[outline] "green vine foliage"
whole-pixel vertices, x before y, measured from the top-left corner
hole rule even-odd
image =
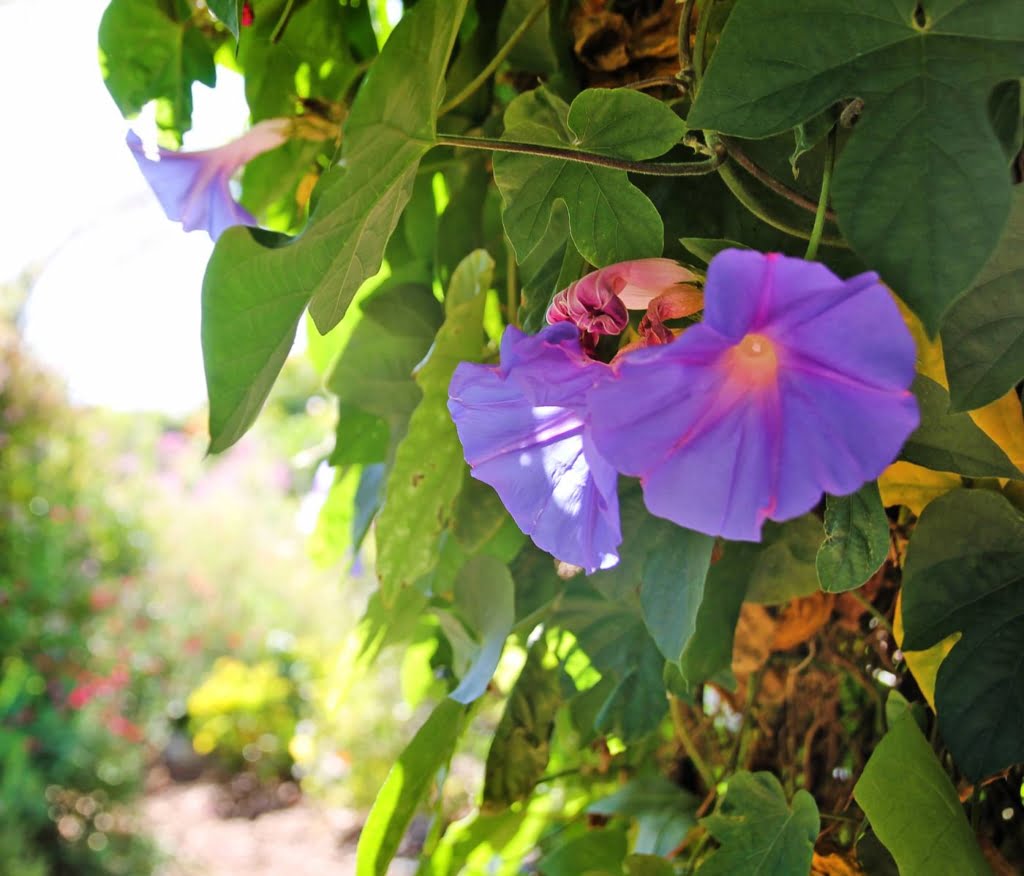
[[[325,0],[111,0],[99,34],[103,77],[126,118],[154,100],[165,146],[177,144],[191,123],[191,86],[215,82],[215,59],[241,69],[253,122],[287,118],[286,142],[247,164],[240,197],[264,228],[230,227],[217,241],[201,290],[212,453],[230,447],[256,419],[300,328],[338,406],[334,483],[320,535],[352,555],[372,538],[380,585],[364,616],[364,666],[382,647],[405,647],[426,628],[436,640],[434,670],[448,688],[387,778],[360,840],[358,874],[384,874],[416,812],[432,818],[418,873],[632,874],[987,873],[1023,868],[1024,654],[1024,432],[1019,391],[1024,372],[1024,189],[1020,188],[1024,19],[1018,0],[617,0],[416,0],[392,23],[396,3]],[[814,256],[842,277],[874,269],[900,300],[918,346],[920,424],[891,468],[850,496],[828,496],[811,514],[766,529],[761,543],[733,543],[687,531],[647,513],[633,483],[620,479],[623,542],[618,566],[587,576],[557,563],[524,537],[489,487],[471,478],[445,401],[459,362],[494,363],[506,325],[537,332],[553,295],[591,270],[627,259],[667,256],[690,270],[699,286],[710,260],[725,247]],[[451,757],[464,748],[488,753],[473,810],[451,812],[442,793]]]

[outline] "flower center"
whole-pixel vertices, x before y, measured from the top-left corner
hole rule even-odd
[[[757,333],[748,333],[729,352],[728,367],[732,378],[743,385],[753,388],[760,388],[775,381],[778,368],[778,356],[774,342],[765,335]]]

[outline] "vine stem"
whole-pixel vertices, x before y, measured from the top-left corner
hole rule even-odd
[[[643,162],[626,160],[567,148],[488,138],[439,133],[436,138],[436,145],[443,145],[500,152],[524,154],[566,160],[635,173],[657,176],[692,176],[708,174],[716,171],[725,159],[725,150],[716,150],[714,155],[705,161],[693,162]]]
[[[685,0],[682,10],[678,30],[678,57],[680,65],[679,78],[688,79],[693,69],[693,61],[689,45],[690,35],[690,26],[695,0]]]
[[[735,141],[719,134],[715,137],[723,144],[731,158],[753,177],[777,194],[788,200],[812,214],[817,214],[819,205],[786,185],[768,173],[751,159]],[[824,216],[831,221],[835,222],[835,214],[826,208]]]
[[[516,273],[516,263],[515,254],[512,246],[506,236],[505,240],[506,256],[506,292],[507,324],[518,328],[519,296]]]
[[[495,72],[508,55],[548,6],[548,0],[543,0],[534,6],[513,32],[484,69],[460,91],[441,106],[438,115],[443,116],[458,106],[474,94]]]
[[[833,127],[828,134],[826,140],[824,166],[820,195],[810,239],[805,254],[805,259],[810,261],[815,259],[824,228],[836,150],[836,131]]]
[[[693,68],[697,82],[699,83],[703,75],[705,67],[705,52],[707,35],[710,21],[710,12],[716,0],[702,0],[698,20],[694,43],[693,56]]]
[[[283,11],[269,38],[270,43],[275,44],[279,42],[294,10],[295,0],[287,0]]]
[[[717,785],[713,772],[698,750],[686,726],[683,704],[677,697],[669,695],[669,703],[673,726],[677,736],[687,754],[708,790],[713,792]]]
[[[894,635],[892,624],[886,616],[872,603],[856,590],[847,591],[848,595],[861,605],[863,609],[873,616],[882,628],[886,630],[890,635]]]

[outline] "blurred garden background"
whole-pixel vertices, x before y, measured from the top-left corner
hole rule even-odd
[[[199,332],[199,284],[211,244],[203,233],[187,235],[167,222],[124,143],[125,125],[103,86],[94,37],[105,0],[8,0],[0,3],[0,75],[10,84],[44,38],[64,63],[41,69],[32,89],[4,87],[0,104],[18,136],[5,138],[0,184],[4,205],[0,254],[0,876],[192,874],[350,872],[361,820],[391,764],[425,714],[417,708],[436,682],[423,649],[391,653],[357,626],[370,592],[363,563],[347,545],[330,544],[317,524],[332,474],[324,464],[334,421],[321,382],[329,360],[296,350],[258,428],[228,453],[208,459]],[[213,143],[241,132],[247,116],[239,79],[224,71],[217,92],[196,86],[197,133]],[[140,269],[156,260],[169,267],[157,279]],[[31,168],[46,165],[50,181],[44,192]],[[59,94],[59,114],[43,106]]]

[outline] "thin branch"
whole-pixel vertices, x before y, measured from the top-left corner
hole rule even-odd
[[[692,176],[709,174],[717,170],[725,158],[725,149],[719,150],[709,160],[694,162],[638,162],[572,149],[487,138],[438,133],[435,144],[500,152],[525,154],[571,161],[635,173],[657,176]]]
[[[836,150],[836,131],[833,127],[827,135],[826,142],[823,174],[819,200],[809,243],[805,255],[805,260],[812,260],[816,257],[819,244],[822,236],[829,197]]]
[[[677,736],[687,754],[708,790],[713,791],[717,784],[713,772],[698,750],[688,730],[682,702],[677,697],[669,695],[669,701],[671,718]]]
[[[679,77],[686,80],[692,71],[693,63],[690,47],[690,27],[695,0],[684,0],[678,31],[678,55],[680,66]]]
[[[772,191],[812,214],[817,214],[818,204],[792,189],[771,175],[747,156],[736,141],[719,134],[717,138],[726,148],[730,157],[748,173]],[[836,222],[836,217],[833,211],[826,209],[825,218],[832,222]]]
[[[295,0],[287,0],[283,11],[269,38],[270,43],[275,44],[279,42],[288,23],[294,11]]]
[[[666,76],[664,77],[654,77],[630,83],[626,83],[623,87],[635,90],[643,90],[660,86],[667,87],[674,87],[684,94],[688,89],[687,84],[676,78]]]
[[[541,0],[524,18],[491,60],[478,75],[459,92],[442,105],[438,115],[443,116],[458,106],[474,94],[495,72],[515,46],[545,10],[548,4],[548,0]]]
[[[703,75],[705,68],[705,52],[707,36],[710,20],[710,12],[716,0],[702,0],[698,18],[697,29],[694,42],[693,59],[693,69],[698,83]]]

